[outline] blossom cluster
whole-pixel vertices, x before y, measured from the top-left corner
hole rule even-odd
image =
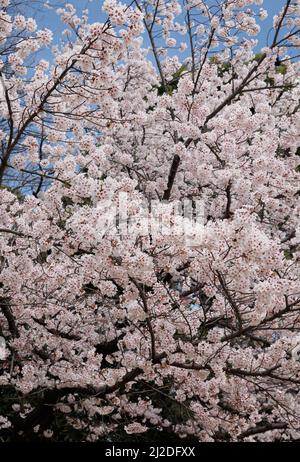
[[[0,38],[8,47],[1,62],[0,241],[0,384],[13,398],[11,409],[0,418],[0,433],[7,439],[13,431],[18,439],[31,437],[56,441],[62,438],[56,423],[62,420],[81,440],[94,441],[113,437],[117,433],[145,436],[149,431],[202,441],[292,441],[300,438],[299,293],[300,263],[299,147],[300,137],[299,110],[300,89],[295,28],[299,28],[299,0],[289,4],[275,17],[272,41],[258,54],[254,51],[260,20],[266,17],[261,0],[158,2],[151,0],[125,5],[114,0],[105,1],[102,8],[110,20],[89,24],[86,12],[81,16],[71,4],[57,11],[68,30],[61,43],[51,47],[51,60],[40,59],[33,70],[30,64],[45,47],[50,52],[52,31],[38,27],[34,20],[7,11],[8,1],[0,2]],[[203,222],[189,243],[179,232],[139,232],[140,220],[132,236],[122,232],[122,209],[118,208],[120,195],[127,196],[128,217],[138,217],[156,201],[163,224],[167,222],[167,208],[188,200],[195,214],[197,200],[203,204]],[[105,204],[115,211],[116,232],[99,229]],[[180,33],[186,55],[177,53],[174,32]]]

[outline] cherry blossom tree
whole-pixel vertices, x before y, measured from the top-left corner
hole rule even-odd
[[[267,13],[262,7],[263,0],[139,0],[125,4],[112,0],[102,2],[107,22],[90,24],[86,13],[80,16],[71,4],[57,10],[66,27],[61,40],[52,45],[53,35],[49,29],[40,29],[36,22],[10,10],[9,0],[0,0],[1,81],[0,246],[0,432],[2,440],[52,439],[77,441],[122,438],[188,438],[198,441],[287,441],[300,440],[300,364],[300,302],[299,109],[299,64],[300,0],[288,0],[275,17],[268,44],[257,54],[255,38]],[[168,232],[138,232],[145,220],[157,212],[164,219],[167,208],[187,200],[203,205],[202,221],[191,230],[189,241],[169,223]],[[114,230],[104,224],[106,211],[118,210]],[[126,197],[126,221],[121,221],[120,197]],[[128,233],[128,220],[139,224]]]

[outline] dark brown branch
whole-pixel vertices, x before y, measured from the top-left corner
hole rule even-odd
[[[156,353],[156,344],[154,331],[151,322],[149,318],[149,313],[147,301],[144,289],[141,284],[140,284],[132,278],[130,278],[130,279],[137,288],[139,292],[140,296],[142,300],[144,311],[147,315],[146,322],[149,332],[151,341],[151,357],[153,362],[156,363],[158,360]]]
[[[271,48],[274,48],[277,44],[278,35],[279,35],[283,22],[287,13],[292,0],[287,0],[283,13],[276,29],[273,41]]]
[[[4,228],[0,228],[0,233],[5,233],[12,234],[19,237],[31,237],[29,236],[28,236],[20,232]]]
[[[180,159],[179,155],[175,154],[171,165],[168,177],[167,189],[164,192],[163,196],[163,200],[169,200],[177,171],[180,163]]]
[[[224,294],[233,310],[235,314],[237,320],[238,326],[238,330],[241,334],[242,330],[242,320],[241,315],[239,311],[239,309],[236,303],[232,297],[227,287],[223,277],[219,271],[216,272],[216,273],[222,289]]]
[[[166,81],[164,75],[161,64],[159,59],[156,45],[153,37],[152,30],[152,26],[149,26],[149,25],[145,19],[143,19],[143,22],[148,34],[152,49],[154,57],[160,77],[163,90],[166,91],[167,87]],[[143,13],[142,9],[137,0],[133,0],[139,10]]]
[[[224,218],[227,219],[228,219],[232,216],[231,207],[231,188],[232,184],[230,180],[226,188],[226,196],[227,200],[226,209],[224,214]]]
[[[227,98],[208,115],[205,121],[204,125],[208,125],[206,124],[212,119],[237,96],[239,95],[244,88],[249,82],[249,81],[252,76],[257,70],[266,57],[266,54],[263,54],[259,59],[255,65],[249,71],[241,83]]]
[[[34,426],[39,425],[43,428],[49,428],[54,418],[56,403],[63,397],[69,394],[78,394],[82,396],[94,396],[101,397],[119,390],[122,394],[125,385],[133,380],[144,371],[140,368],[136,368],[131,371],[126,373],[120,381],[111,386],[104,386],[100,391],[95,389],[92,387],[85,388],[77,387],[67,387],[59,389],[49,390],[45,391],[44,394],[43,400],[25,419],[17,418],[13,423],[13,429],[15,436],[19,431],[23,431],[25,435],[31,433]]]
[[[234,375],[244,377],[248,376],[255,377],[266,377],[271,376],[271,375],[273,371],[278,369],[279,367],[278,365],[271,368],[265,370],[251,371],[235,368],[230,368],[226,369],[226,373]]]
[[[47,327],[45,322],[43,320],[33,317],[31,318],[38,324],[44,327],[47,331],[48,332],[57,337],[59,337],[63,338],[67,340],[79,341],[81,338],[80,336],[73,334],[59,331],[59,330]]]
[[[239,439],[241,439],[250,436],[262,433],[264,433],[271,430],[286,429],[288,426],[288,424],[283,422],[280,422],[276,423],[270,423],[258,425],[255,427],[251,428],[240,434]]]
[[[0,308],[7,321],[8,327],[12,337],[19,337],[19,333],[17,325],[14,317],[9,304],[9,300],[4,298],[0,298]]]
[[[70,70],[74,67],[78,60],[78,58],[73,58],[69,65],[62,71],[59,77],[55,80],[53,84],[42,98],[36,110],[33,111],[19,129],[19,130],[14,139],[10,138],[8,142],[6,151],[1,159],[0,172],[0,185],[2,182],[3,176],[9,160],[11,154],[16,145],[20,142],[22,136],[27,128],[44,108],[45,105],[48,99],[61,83]],[[83,47],[79,55],[85,54],[92,45],[95,40],[89,42],[87,45]]]

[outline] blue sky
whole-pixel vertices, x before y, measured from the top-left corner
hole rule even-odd
[[[268,32],[272,28],[273,22],[273,16],[278,13],[283,6],[287,2],[284,0],[264,0],[263,7],[263,8],[267,10],[269,14],[268,18],[265,21],[261,22],[261,32],[259,38],[259,40],[260,48],[266,45]]]
[[[265,21],[260,22],[261,32],[257,38],[259,41],[258,50],[267,44],[267,37],[269,32],[272,27],[273,17],[282,7],[285,3],[286,0],[264,0],[263,7],[268,11],[269,15]],[[89,8],[89,17],[91,22],[102,22],[106,19],[101,10],[102,4],[102,0],[70,0],[67,2],[72,4],[80,11],[86,8]],[[44,27],[48,27],[54,31],[54,37],[59,40],[60,34],[65,27],[65,26],[61,24],[55,12],[42,7],[40,12],[36,18],[39,24]],[[55,6],[57,2],[64,3],[60,0],[49,0],[48,2],[51,6]],[[126,0],[122,0],[123,3],[126,3]]]

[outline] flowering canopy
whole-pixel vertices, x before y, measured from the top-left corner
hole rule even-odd
[[[40,30],[34,20],[15,13],[8,0],[0,0],[1,83],[0,244],[0,369],[1,398],[10,396],[1,405],[0,428],[4,438],[72,438],[57,432],[57,421],[72,429],[73,439],[112,438],[112,433],[155,435],[160,432],[203,441],[295,440],[300,438],[300,373],[298,353],[300,349],[300,278],[299,133],[299,64],[297,60],[300,24],[300,0],[288,0],[275,18],[269,44],[257,54],[253,51],[257,42],[253,39],[267,13],[261,7],[263,0],[148,0],[122,4],[112,0],[102,2],[107,22],[89,24],[85,13],[80,18],[71,4],[57,10],[67,27],[62,44],[53,46],[50,60],[40,59],[54,37],[49,29]],[[191,198],[204,204],[204,217],[192,243],[176,232],[135,234],[100,232],[101,203],[118,204],[120,193],[127,194],[129,216],[138,214],[141,202],[157,200],[162,205]]]

